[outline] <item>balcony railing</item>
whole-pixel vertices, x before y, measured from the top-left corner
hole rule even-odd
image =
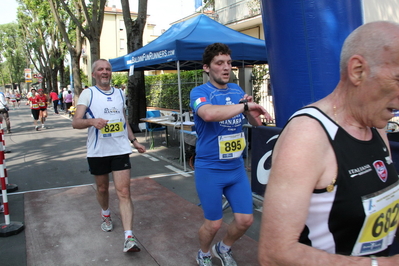
[[[233,4],[216,10],[216,20],[220,23],[224,25],[232,23],[260,15],[261,13],[260,7],[256,3],[256,1],[252,0],[244,0]]]

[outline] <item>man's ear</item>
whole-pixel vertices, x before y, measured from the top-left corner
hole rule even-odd
[[[351,82],[355,85],[357,86],[361,83],[365,76],[366,67],[366,63],[365,58],[359,55],[354,55],[349,59],[348,64],[348,70],[347,68],[348,73],[348,77]]]
[[[209,66],[206,64],[203,65],[203,70],[207,73],[209,73]]]

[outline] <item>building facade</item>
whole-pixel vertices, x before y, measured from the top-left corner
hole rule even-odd
[[[127,48],[127,39],[126,30],[124,22],[122,10],[114,6],[110,7],[105,7],[104,15],[104,19],[101,37],[100,40],[100,58],[105,59],[110,59],[126,55],[128,53]],[[86,39],[82,51],[81,64],[81,68],[84,74],[88,76],[89,80],[89,84],[91,84],[91,69],[90,44]],[[159,36],[154,35],[154,30],[155,24],[146,24],[143,35],[143,46],[147,44]],[[131,12],[132,21],[136,19],[139,14],[135,12]]]

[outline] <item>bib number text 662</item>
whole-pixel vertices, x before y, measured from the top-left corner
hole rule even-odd
[[[399,203],[397,203],[392,207],[390,206],[383,211],[380,212],[372,227],[372,235],[374,238],[378,238],[381,234],[385,234],[389,232],[391,229],[396,228],[396,227],[398,223],[399,213]]]

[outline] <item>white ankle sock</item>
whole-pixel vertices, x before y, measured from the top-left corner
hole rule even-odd
[[[111,215],[110,214],[110,210],[108,209],[106,210],[102,210],[102,215],[107,216]]]
[[[124,230],[125,238],[126,240],[129,236],[133,237],[133,233],[132,230],[126,230],[125,232]]]
[[[206,257],[210,257],[211,255],[210,251],[209,251],[206,253],[204,253],[200,248],[199,253],[200,258]]]
[[[226,253],[230,250],[231,246],[228,246],[223,243],[223,241],[220,241],[219,249],[221,253]]]

